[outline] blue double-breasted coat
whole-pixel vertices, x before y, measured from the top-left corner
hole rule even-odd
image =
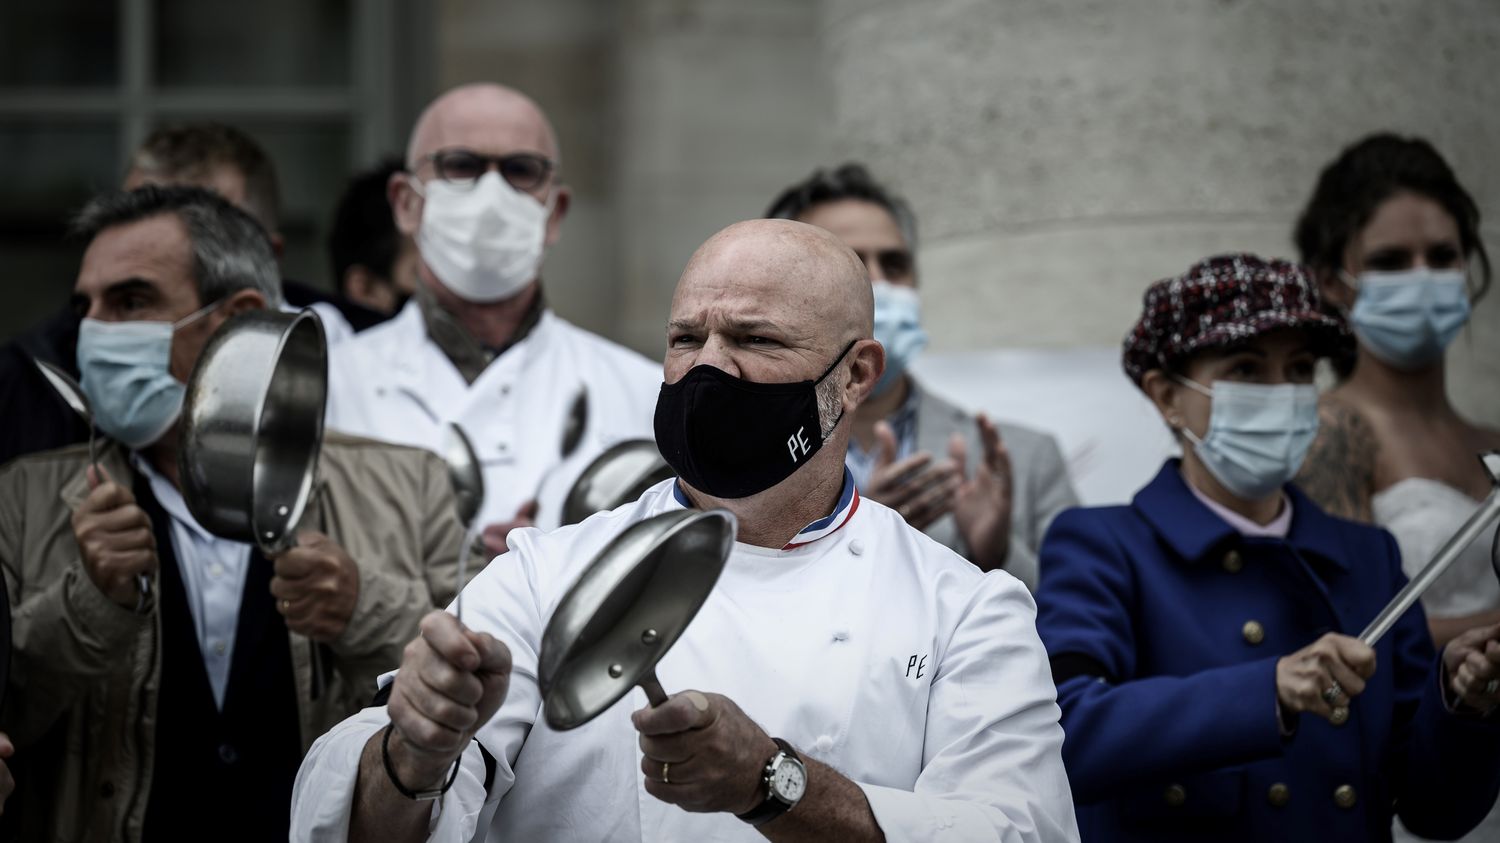
[[[1441,672],[1420,605],[1407,612],[1377,645],[1377,671],[1340,726],[1312,714],[1278,721],[1276,662],[1331,631],[1356,636],[1405,583],[1395,540],[1383,530],[1329,516],[1292,485],[1285,488],[1294,513],[1287,539],[1244,537],[1191,494],[1174,459],[1128,505],[1070,510],[1057,517],[1042,544],[1037,627],[1052,660],[1066,736],[1063,750],[1084,841],[1266,840],[1388,841],[1393,813],[1424,837],[1458,837],[1484,817],[1500,792],[1500,724],[1448,709],[1441,688]]]

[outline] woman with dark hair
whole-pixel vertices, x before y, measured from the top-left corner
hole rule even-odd
[[[1466,632],[1435,653],[1421,608],[1413,606],[1373,648],[1354,637],[1406,583],[1395,543],[1386,531],[1327,515],[1290,481],[1318,430],[1315,361],[1348,341],[1342,322],[1321,311],[1315,287],[1299,265],[1241,254],[1210,258],[1148,289],[1143,315],[1125,341],[1124,367],[1182,442],[1183,457],[1169,461],[1129,505],[1068,510],[1056,518],[1041,547],[1037,627],[1051,660],[1065,734],[1064,754],[1083,841],[1389,841],[1394,814],[1426,834],[1455,838],[1479,823],[1500,789],[1500,716],[1489,717],[1500,702],[1500,626]]]
[[[1490,481],[1475,459],[1478,452],[1500,448],[1500,433],[1463,419],[1448,399],[1443,352],[1467,321],[1472,303],[1485,294],[1491,282],[1491,266],[1480,236],[1480,211],[1441,156],[1424,141],[1380,133],[1350,146],[1323,171],[1294,235],[1304,263],[1311,268],[1326,302],[1346,316],[1358,341],[1357,351],[1341,363],[1342,382],[1322,399],[1322,428],[1297,482],[1329,512],[1387,526],[1397,537],[1408,576],[1419,570],[1487,495]],[[1434,639],[1439,646],[1466,629],[1500,622],[1500,588],[1489,562],[1493,528],[1423,597]]]
[[[1491,482],[1475,459],[1477,452],[1500,448],[1500,433],[1464,420],[1448,399],[1443,353],[1468,320],[1472,306],[1491,286],[1491,265],[1480,235],[1480,210],[1441,155],[1425,140],[1378,133],[1349,147],[1323,171],[1294,233],[1303,262],[1311,268],[1326,302],[1345,316],[1358,340],[1357,349],[1338,363],[1342,382],[1322,399],[1322,428],[1298,479],[1309,495],[1332,513],[1380,524],[1395,534],[1408,577],[1420,570],[1478,506]],[[1422,598],[1432,636],[1439,647],[1466,630],[1500,623],[1500,586],[1491,568],[1492,526]],[[1494,814],[1472,839],[1500,841],[1500,814]]]

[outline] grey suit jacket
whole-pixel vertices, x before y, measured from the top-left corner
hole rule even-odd
[[[1061,510],[1079,505],[1058,445],[1051,435],[1027,427],[996,421],[1000,436],[1009,455],[1012,468],[1012,524],[1009,548],[1004,568],[1034,592],[1038,578],[1038,548],[1048,526]],[[966,472],[971,475],[984,454],[974,415],[926,391],[912,378],[912,389],[918,393],[915,440],[916,451],[927,451],[940,460],[947,454],[950,437],[955,431],[964,437],[967,463]],[[928,526],[924,533],[969,559],[969,550],[951,512]]]

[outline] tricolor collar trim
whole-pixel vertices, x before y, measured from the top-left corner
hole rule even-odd
[[[793,550],[817,541],[841,529],[852,517],[859,507],[860,497],[851,473],[846,467],[844,472],[843,487],[839,500],[832,513],[807,525],[795,536],[794,541],[785,545],[782,550]],[[685,508],[692,508],[692,504],[685,494],[679,480],[673,483],[673,493],[675,501]]]

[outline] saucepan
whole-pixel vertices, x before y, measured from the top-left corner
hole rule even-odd
[[[597,512],[610,510],[637,499],[649,488],[662,480],[674,476],[674,472],[661,456],[654,442],[648,439],[634,439],[617,443],[599,455],[585,468],[564,499],[561,524],[565,525],[578,523]]]
[[[311,309],[293,313],[258,309],[233,316],[211,337],[189,379],[182,411],[179,466],[183,495],[190,511],[203,527],[221,538],[256,544],[269,555],[294,545],[294,529],[310,499],[322,437],[328,374],[326,339],[320,319]]]
[[[736,527],[735,516],[723,509],[701,511],[682,509],[659,514],[629,526],[601,550],[562,599],[544,630],[537,667],[546,721],[553,729],[566,730],[583,725],[613,705],[638,684],[655,706],[668,698],[655,675],[656,665],[685,630],[711,592],[731,553]]]

